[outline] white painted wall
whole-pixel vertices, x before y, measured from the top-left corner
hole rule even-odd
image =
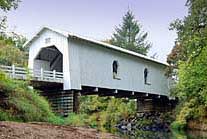
[[[48,63],[45,62],[37,64],[38,62],[34,60],[43,47],[47,47],[52,45],[56,46],[59,51],[63,54],[63,63],[64,85],[64,90],[77,89],[81,89],[81,86],[90,86],[117,89],[133,91],[164,95],[168,95],[169,92],[168,87],[168,80],[164,75],[165,65],[160,64],[137,57],[117,51],[101,46],[90,43],[72,39],[50,30],[44,29],[39,35],[30,45],[29,58],[29,68],[39,68],[39,66],[43,64],[47,68]],[[112,70],[112,64],[115,59],[119,62],[119,78],[122,80],[113,79]],[[151,85],[144,85],[144,69],[148,67],[149,73],[148,79]],[[45,38],[51,38],[50,44],[45,44]]]
[[[36,63],[34,62],[36,57],[41,50],[42,48],[54,45],[63,55],[63,65],[64,83],[64,89],[67,90],[71,89],[70,79],[69,64],[69,58],[68,41],[67,37],[66,37],[62,35],[57,33],[50,30],[44,29],[34,41],[30,44],[29,55],[29,68],[33,69],[33,68],[37,67]],[[46,38],[51,38],[51,42],[46,44],[45,41]]]
[[[69,48],[71,79],[71,88],[80,89],[81,85],[107,88],[127,90],[131,91],[144,92],[155,94],[166,95],[169,93],[168,87],[168,83],[167,79],[164,75],[165,66],[164,65],[149,61],[133,56],[122,53],[111,49],[105,48],[102,46],[98,46],[94,44],[87,43],[79,40],[71,40],[70,38],[69,44]],[[114,60],[118,60],[119,64],[119,78],[122,80],[113,79],[112,72],[112,64]],[[144,85],[144,68],[148,68],[149,72],[148,78],[151,85]]]
[[[80,51],[81,53],[80,47],[77,47],[77,44],[74,44],[72,40],[71,42],[69,38],[69,51],[70,67],[69,65],[70,69],[71,84],[71,88],[74,89],[79,89],[80,91],[81,87],[81,75],[82,77],[80,70],[84,70],[85,69],[81,69],[80,64],[80,58],[84,58],[83,57],[79,55],[81,55]]]

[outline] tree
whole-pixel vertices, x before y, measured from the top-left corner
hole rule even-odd
[[[0,0],[0,9],[1,9],[6,12],[12,9],[12,8],[16,9],[18,6],[18,2],[19,4],[20,0]]]
[[[178,125],[184,127],[183,125],[186,125],[189,120],[202,120],[202,122],[205,122],[207,114],[207,79],[206,81],[207,73],[207,29],[207,0],[187,0],[186,6],[188,7],[188,15],[182,20],[177,19],[171,24],[171,28],[177,31],[178,36],[176,40],[177,42],[172,51],[168,56],[168,62],[172,70],[174,69],[178,69],[178,75],[179,81],[176,87],[173,91],[174,95],[179,98],[181,106],[176,117],[176,121]]]
[[[19,4],[20,0],[0,0],[0,10],[5,11],[3,12],[7,12],[11,10],[12,8],[15,9],[18,7],[18,2]],[[1,16],[0,19],[0,33],[3,34],[1,33],[5,30],[6,26],[6,18],[8,17],[4,16]]]
[[[133,51],[141,54],[146,55],[151,46],[152,45],[148,42],[146,40],[148,34],[146,32],[142,32],[141,30],[141,26],[138,23],[133,14],[129,9],[125,15],[124,15],[122,24],[115,28],[115,32],[109,42],[110,43],[117,46]]]
[[[8,34],[6,30],[7,30],[6,21],[7,20],[6,16],[1,16],[0,19],[0,64],[5,65],[13,65],[11,64],[20,65],[22,66],[27,64],[26,63],[27,56],[24,51],[26,50],[22,47],[24,42],[26,41],[25,37],[24,37],[13,32],[12,32]],[[15,9],[16,9],[20,0],[0,0],[0,8],[3,12],[7,12],[11,10],[12,8]]]
[[[23,47],[23,46],[27,40],[26,37],[25,37],[22,35],[18,34],[14,32],[12,32],[11,38],[13,41],[15,45],[15,47],[17,47],[20,51],[27,52],[27,54],[29,50],[27,49],[29,48]]]
[[[170,29],[172,30],[176,30],[178,36],[176,41],[178,42],[179,46],[175,45],[171,53],[168,57],[169,64],[171,64],[173,60],[174,62],[172,63],[177,63],[179,60],[184,61],[190,61],[192,60],[201,53],[202,49],[206,46],[205,40],[207,39],[206,33],[207,17],[207,1],[205,0],[187,0],[186,5],[187,7],[188,5],[188,16],[183,19],[184,20],[176,19],[172,24],[171,22]],[[179,54],[174,54],[174,52],[179,52]]]
[[[13,46],[15,45],[13,41],[6,40],[4,39],[0,39],[0,65],[10,65],[14,64],[18,66],[25,66],[27,63],[27,54],[26,56],[25,52],[21,51],[16,47]]]

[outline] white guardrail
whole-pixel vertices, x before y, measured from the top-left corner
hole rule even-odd
[[[38,69],[30,69],[19,67],[13,66],[15,65],[9,66],[0,65],[0,70],[4,72],[9,75],[9,77],[16,79],[24,79],[22,80],[30,78],[31,80],[40,81],[52,82],[63,83],[63,73],[61,72],[56,72],[55,70],[51,71],[49,71],[41,69],[37,70]]]

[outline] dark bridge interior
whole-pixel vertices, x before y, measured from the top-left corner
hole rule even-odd
[[[37,60],[41,60],[48,61],[50,64],[50,70],[56,70],[58,72],[62,72],[63,70],[63,56],[61,52],[54,46],[49,46],[51,47],[46,47],[41,49],[41,50],[37,56],[36,58]]]

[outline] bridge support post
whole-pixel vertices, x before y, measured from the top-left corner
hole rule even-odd
[[[12,65],[12,78],[15,78],[15,65]]]
[[[137,104],[137,112],[143,112],[143,106],[144,108],[143,104],[144,106],[143,99],[141,98],[137,98],[137,102],[136,100]]]
[[[144,112],[149,112],[154,111],[153,106],[153,102],[152,104],[153,100],[151,99],[137,98],[137,112],[141,113]]]
[[[80,105],[80,92],[78,91],[73,91],[73,112],[78,113],[79,113]]]

